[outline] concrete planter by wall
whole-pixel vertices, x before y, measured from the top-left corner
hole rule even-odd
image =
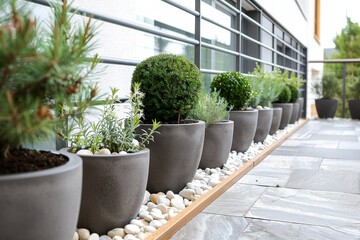
[[[49,239],[56,240],[73,239],[74,232],[76,228],[80,205],[82,181],[82,161],[80,157],[71,155],[64,153],[70,160],[64,165],[44,170],[26,173],[6,175],[0,175],[0,239],[23,240],[32,240]]]
[[[163,124],[156,130],[161,134],[155,134],[154,137],[155,140],[147,145],[150,150],[150,167],[147,188],[150,193],[164,192],[171,190],[176,193],[182,190],[188,182],[192,180],[198,168],[203,148],[205,131],[205,123],[202,121],[197,121],[192,123],[178,124]],[[152,124],[141,124],[137,131],[152,129]]]
[[[360,99],[350,99],[348,100],[350,115],[351,113],[351,118],[354,119],[360,120]]]
[[[149,165],[149,150],[145,149],[138,152],[122,155],[80,155],[83,160],[83,187],[78,227],[86,228],[101,235],[106,234],[108,231],[117,227],[123,227],[136,217],[141,206],[146,188]],[[67,149],[63,149],[60,151],[67,151]]]
[[[222,121],[212,124],[210,124],[206,127],[205,132],[204,146],[199,167],[203,169],[207,168],[211,168],[222,167],[224,163],[226,163],[227,159],[228,159],[231,148],[233,137],[234,121]]]
[[[319,118],[334,118],[337,110],[338,104],[338,100],[336,99],[315,99],[315,104],[316,108]]]
[[[299,120],[301,117],[302,119],[302,115],[304,106],[304,99],[305,98],[301,97],[296,101],[299,103],[299,112],[297,120]]]
[[[273,114],[273,109],[259,109],[258,112],[258,119],[257,126],[254,138],[254,142],[263,142],[269,134],[272,122]]]
[[[278,107],[282,108],[282,114],[279,129],[283,129],[289,124],[293,110],[293,104],[291,103],[275,103],[274,102],[273,107],[277,108]]]
[[[276,132],[279,128],[281,120],[282,114],[282,110],[283,112],[282,108],[273,108],[273,117],[270,130],[269,133],[271,135],[275,134]]]
[[[258,110],[246,110],[244,111],[230,111],[230,115],[229,119],[233,121],[234,121],[234,129],[232,147],[231,149],[236,151],[239,152],[245,152],[250,146],[254,138],[257,125],[258,117]]]
[[[293,103],[293,109],[289,123],[292,124],[293,124],[297,121],[299,113],[300,103]]]

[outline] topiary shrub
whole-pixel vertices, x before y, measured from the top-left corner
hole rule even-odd
[[[146,59],[136,66],[132,76],[132,89],[135,83],[141,83],[140,89],[145,95],[143,99],[144,123],[150,123],[155,120],[165,123],[179,123],[181,120],[186,118],[197,102],[201,86],[200,72],[196,65],[186,58],[185,57],[171,54],[161,54]]]
[[[292,84],[289,84],[287,85],[291,93],[291,96],[289,102],[291,103],[295,103],[298,99],[299,95],[299,91],[297,87],[298,86],[296,86]]]
[[[220,92],[220,96],[227,100],[228,104],[232,106],[234,110],[238,110],[245,109],[251,96],[251,90],[249,82],[241,73],[237,72],[224,72],[214,77],[214,78],[211,84],[211,91],[215,91],[215,90]]]
[[[288,85],[284,85],[282,90],[280,94],[277,99],[277,102],[280,103],[289,103],[289,102],[291,98],[291,91]]]

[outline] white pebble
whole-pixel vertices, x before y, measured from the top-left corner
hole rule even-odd
[[[109,149],[105,148],[104,148],[102,149],[100,149],[97,153],[96,151],[95,155],[111,155],[111,151]]]
[[[139,227],[140,228],[144,227],[144,223],[140,220],[136,219],[132,219],[134,220],[131,220],[130,224],[133,224]]]
[[[124,240],[137,240],[139,239],[132,234],[129,234],[125,236]]]
[[[158,199],[157,203],[159,204],[163,204],[167,206],[170,206],[170,201],[165,195],[163,196],[159,196]]]
[[[168,206],[170,206],[170,199],[169,201],[169,205],[159,204],[158,205],[156,208],[160,210],[162,214],[166,214],[168,211]]]
[[[93,153],[88,149],[82,149],[76,152],[78,153],[76,154],[81,155],[93,155]]]
[[[79,236],[77,232],[75,231],[73,236],[73,240],[79,240]]]
[[[191,202],[187,199],[184,199],[184,203],[185,207],[189,206]]]
[[[158,228],[162,226],[162,225],[161,221],[157,220],[154,220],[150,222],[149,225],[150,226],[151,226],[157,229]]]
[[[181,200],[177,198],[173,198],[171,201],[171,206],[177,208],[175,209],[181,210],[185,209],[185,204],[184,206],[183,200]]]
[[[81,228],[77,230],[77,232],[79,236],[79,240],[88,240],[89,236],[90,238],[90,234],[89,230],[88,230],[84,228]]]
[[[125,151],[120,151],[119,154],[122,155],[126,155],[129,154]]]
[[[196,173],[194,177],[195,180],[202,180],[203,178],[203,176],[201,174],[197,173]]]
[[[89,236],[88,240],[99,240],[99,235],[97,233],[93,233]]]
[[[196,192],[192,189],[183,189],[183,190],[179,192],[179,195],[189,200],[191,200],[191,198],[195,193]]]
[[[140,233],[140,229],[137,225],[131,224],[129,224],[124,227],[126,228],[124,228],[126,233],[128,234],[132,234],[136,235],[136,234]]]
[[[151,209],[156,207],[157,205],[152,202],[148,202],[147,205],[149,211],[151,211]]]
[[[208,184],[209,184],[209,186],[213,187],[220,183],[220,181],[216,179],[211,179]]]
[[[165,216],[161,214],[163,213],[154,212],[150,212],[150,215],[156,220],[164,219],[165,217]]]
[[[143,203],[141,204],[145,204],[149,201],[150,193],[148,191],[145,191],[144,198],[143,199]]]
[[[156,228],[152,226],[145,226],[144,229],[145,232],[149,232],[152,233],[156,232]]]
[[[167,190],[166,196],[169,200],[173,199],[175,196],[174,192],[170,190],[168,192]]]
[[[143,211],[145,212],[141,212],[139,215],[139,217],[149,222],[150,222],[154,219],[153,218],[149,213],[148,211]]]
[[[168,212],[168,220],[172,219],[173,218],[177,215],[177,212],[172,208],[170,208]]]
[[[106,235],[101,235],[103,236],[100,236],[99,240],[112,240],[112,238]]]
[[[197,187],[194,189],[196,194],[201,195],[205,194],[204,193],[203,189],[199,187]]]
[[[124,239],[120,236],[115,236],[111,239],[114,240],[122,240]]]
[[[126,234],[124,228],[117,228],[113,229],[107,233],[107,235],[113,238],[113,237],[118,236],[123,237],[121,238],[125,237]]]

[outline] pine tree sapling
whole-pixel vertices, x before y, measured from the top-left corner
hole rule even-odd
[[[21,4],[14,0],[8,1],[0,0],[1,9],[5,11],[0,14],[0,80],[1,84],[0,95],[1,106],[0,111],[0,161],[6,162],[8,158],[15,154],[21,147],[25,143],[33,144],[46,139],[54,135],[56,126],[65,125],[65,118],[70,114],[76,114],[73,97],[78,94],[87,95],[86,104],[90,104],[96,90],[84,81],[93,71],[97,62],[97,56],[89,61],[89,53],[95,48],[93,39],[95,30],[90,21],[79,24],[72,21],[73,14],[69,14],[67,1],[63,0],[61,4],[52,3],[53,19],[48,23],[49,28],[41,30],[36,21],[25,7],[26,2]],[[68,107],[60,113],[59,111],[64,105]]]
[[[190,113],[188,118],[200,120],[205,121],[206,127],[207,125],[222,121],[227,119],[229,114],[230,109],[227,102],[224,98],[220,97],[219,92],[215,91],[208,94],[203,90],[200,94],[199,99],[197,103]]]
[[[149,123],[154,120],[164,123],[180,123],[180,121],[186,118],[197,102],[201,87],[200,72],[196,65],[186,58],[182,56],[171,54],[160,54],[143,60],[134,70],[132,78],[132,89],[135,83],[141,83],[140,89],[145,95],[143,100],[144,122]]]
[[[214,78],[211,84],[211,91],[219,91],[221,97],[225,98],[229,105],[233,106],[234,110],[242,110],[248,108],[248,102],[251,96],[251,88],[248,80],[241,73],[237,72],[224,72],[214,77]]]
[[[325,72],[322,77],[321,81],[319,82],[315,82],[313,86],[315,90],[315,91],[318,95],[323,97],[325,99],[331,99],[336,97],[340,90],[340,83],[336,77],[334,73],[330,72]]]

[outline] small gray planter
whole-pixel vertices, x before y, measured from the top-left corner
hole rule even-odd
[[[257,126],[254,138],[254,142],[263,142],[269,134],[272,122],[273,116],[273,109],[259,109],[258,112],[258,119]]]
[[[274,102],[273,107],[278,107],[282,108],[282,115],[280,123],[279,129],[284,129],[289,123],[292,115],[293,109],[293,104],[291,103],[275,103]]]
[[[296,101],[299,103],[299,112],[297,120],[299,120],[301,117],[302,119],[302,115],[304,106],[304,99],[305,98],[301,97]]]
[[[269,133],[271,135],[275,134],[279,128],[281,120],[282,114],[283,109],[281,108],[273,108],[273,117],[270,130]]]
[[[122,155],[80,155],[83,160],[83,186],[81,204],[78,226],[80,228],[86,228],[101,235],[106,234],[108,231],[117,227],[123,227],[133,219],[137,215],[143,200],[147,181],[149,165],[149,150],[145,149],[138,152]],[[67,149],[60,150],[66,152]]]
[[[23,240],[34,240],[47,239],[58,240],[73,239],[74,232],[76,228],[80,206],[82,179],[82,161],[80,157],[71,155],[64,153],[70,160],[64,165],[45,170],[26,173],[6,175],[0,176],[0,239]]]
[[[315,99],[315,104],[319,119],[320,118],[334,118],[337,110],[338,104],[338,100],[336,99]]]
[[[154,137],[155,140],[147,145],[150,150],[150,165],[147,189],[151,193],[164,192],[171,190],[176,193],[182,190],[193,178],[199,165],[204,143],[205,127],[205,123],[202,121],[194,121],[193,123],[177,124],[163,124],[156,130],[161,134],[155,134]],[[152,128],[152,124],[141,124],[137,131],[147,130]]]
[[[204,146],[199,167],[203,169],[207,168],[211,168],[222,167],[224,163],[226,163],[227,159],[228,159],[231,148],[233,137],[234,121],[222,121],[212,124],[210,124],[206,127],[205,132]]]
[[[236,151],[239,152],[243,152],[247,151],[251,144],[254,138],[257,125],[258,117],[258,110],[247,110],[243,111],[230,111],[230,120],[234,121],[234,129],[232,147],[231,149]]]
[[[293,103],[293,109],[292,114],[290,120],[290,122],[288,123],[293,124],[297,121],[299,113],[300,103]]]
[[[355,119],[360,120],[360,99],[349,99],[348,102],[350,114],[352,119]]]

